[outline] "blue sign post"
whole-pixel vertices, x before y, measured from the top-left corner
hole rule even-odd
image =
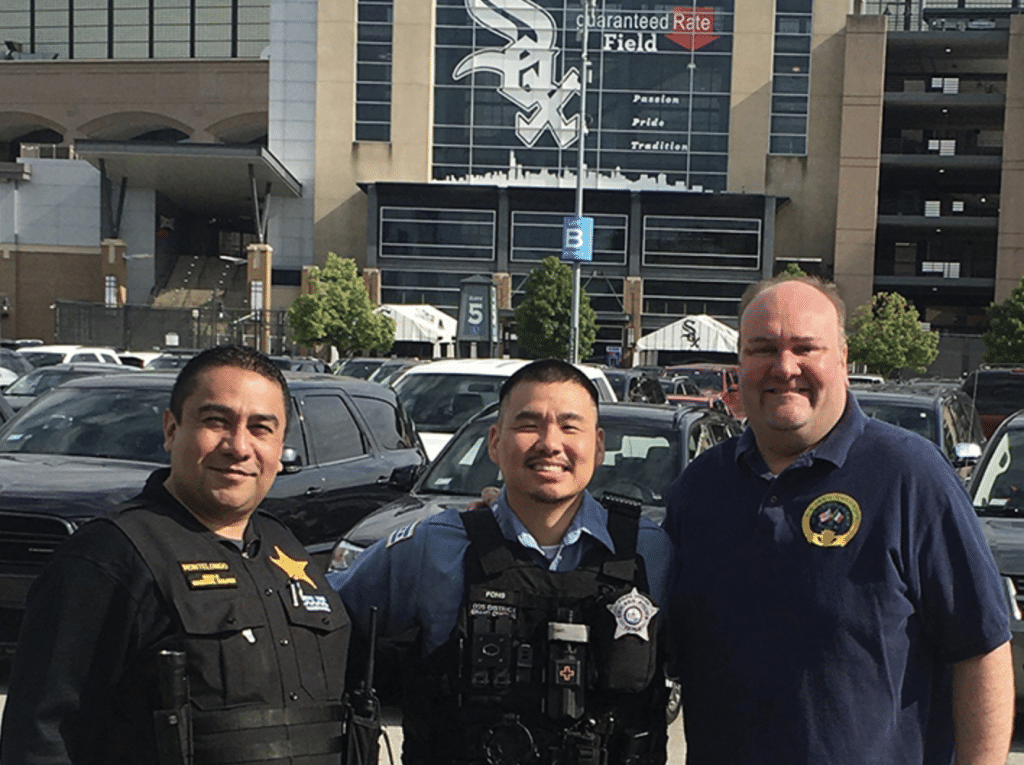
[[[564,216],[563,221],[562,252],[561,261],[570,263],[587,262],[592,261],[593,247],[594,219],[589,217],[575,216]]]

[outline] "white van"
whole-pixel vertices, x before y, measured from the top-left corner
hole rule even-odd
[[[392,385],[405,409],[415,424],[430,459],[434,459],[457,429],[482,408],[498,401],[502,383],[521,367],[531,362],[521,359],[454,359],[421,364],[410,368]],[[616,396],[603,371],[594,367],[578,366],[596,386],[601,401],[617,401]]]

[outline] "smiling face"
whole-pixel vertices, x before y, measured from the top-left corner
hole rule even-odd
[[[575,512],[598,464],[604,457],[604,433],[598,426],[598,411],[588,392],[575,381],[551,382],[522,381],[513,388],[503,402],[498,421],[489,431],[489,455],[503,473],[509,504],[522,519],[526,514],[561,515],[568,511]]]
[[[744,311],[740,324],[739,388],[746,415],[756,438],[759,449],[773,471],[786,465],[819,442],[840,419],[846,404],[847,374],[847,351],[835,306],[823,293],[808,284],[793,281],[780,283],[759,294]]]
[[[171,474],[164,484],[170,493],[211,529],[239,538],[249,517],[266,495],[280,469],[286,422],[282,390],[278,383],[258,373],[231,366],[218,366],[204,370],[198,375],[194,389],[183,402],[180,421],[168,409],[164,414],[165,449],[171,454]]]

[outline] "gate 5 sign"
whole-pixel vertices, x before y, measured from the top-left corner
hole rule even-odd
[[[562,253],[561,258],[562,262],[592,262],[593,244],[594,219],[589,217],[582,217],[568,216],[563,218]]]

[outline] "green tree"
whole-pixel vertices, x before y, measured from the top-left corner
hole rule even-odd
[[[309,346],[321,343],[328,343],[336,347],[341,355],[350,355],[357,351],[386,353],[393,346],[395,335],[395,322],[389,317],[375,312],[364,282],[358,273],[354,260],[340,257],[333,252],[328,254],[324,266],[311,268],[309,279],[314,293],[300,296],[288,309],[288,323],[297,342]]]
[[[865,364],[869,371],[888,377],[896,369],[911,368],[923,373],[938,354],[938,333],[924,330],[921,326],[918,310],[900,294],[882,292],[876,294],[869,302],[858,308],[850,322],[851,332],[848,338],[849,362]]]
[[[1005,301],[998,304],[994,303],[988,308],[989,328],[983,335],[983,341],[986,347],[985,361],[989,363],[1018,363],[1024,361],[1024,277],[1019,284]]]
[[[790,262],[782,272],[788,276],[793,277],[800,277],[807,276],[806,272],[796,263]]]
[[[527,356],[535,358],[554,357],[569,358],[573,274],[571,266],[561,262],[557,256],[549,256],[531,271],[524,284],[524,299],[514,311],[515,327],[519,345]],[[591,354],[596,335],[596,313],[590,304],[588,296],[581,290],[580,301],[578,357],[583,360]]]

